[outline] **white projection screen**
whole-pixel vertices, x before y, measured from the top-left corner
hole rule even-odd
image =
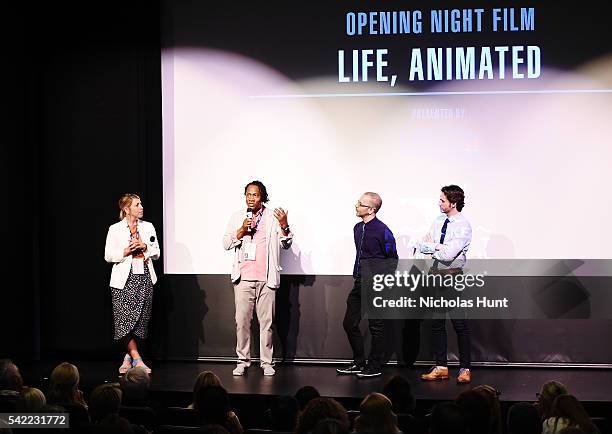
[[[519,8],[511,12],[483,8],[480,32],[475,30],[477,14],[471,9],[472,31],[467,31],[462,8],[460,30],[432,32],[432,6],[425,2],[321,2],[295,9],[260,5],[216,7],[213,13],[202,3],[175,4],[165,24],[162,63],[164,214],[164,269],[168,274],[229,274],[232,254],[223,250],[221,240],[231,213],[245,208],[244,187],[250,180],[260,180],[268,187],[271,207],[281,206],[289,211],[289,221],[295,237],[291,250],[282,253],[283,274],[351,275],[355,251],[352,229],[356,221],[354,204],[364,191],[378,192],[384,201],[378,217],[390,227],[396,238],[400,258],[411,258],[411,242],[423,236],[438,213],[439,188],[449,184],[459,184],[467,192],[464,214],[472,224],[473,238],[469,252],[470,258],[612,258],[612,237],[608,222],[612,213],[609,182],[612,159],[612,58],[608,46],[583,53],[580,45],[557,46],[570,38],[561,25],[551,26],[550,9],[534,6],[528,23],[522,22]],[[527,47],[539,47],[537,78],[529,76]],[[411,29],[383,28],[380,21],[395,17],[411,24]],[[518,30],[503,30],[503,14],[513,13]],[[490,47],[492,65],[488,66],[482,47]],[[421,13],[421,33],[416,32],[416,9]],[[507,47],[501,67],[498,47]],[[427,57],[431,47],[440,58]],[[422,69],[418,69],[417,48],[421,55]],[[457,66],[461,54],[468,63]]]

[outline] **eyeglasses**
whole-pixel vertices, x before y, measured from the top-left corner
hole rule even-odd
[[[362,204],[359,200],[356,205],[356,206],[361,207],[371,208],[372,207],[364,204]]]

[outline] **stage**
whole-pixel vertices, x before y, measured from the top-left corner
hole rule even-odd
[[[536,393],[544,382],[554,379],[565,384],[570,392],[588,406],[609,405],[612,397],[612,371],[607,369],[550,368],[476,367],[472,369],[473,381],[471,385],[456,384],[457,367],[449,367],[451,377],[448,381],[426,382],[420,380],[419,375],[427,370],[427,366],[419,366],[411,369],[392,365],[385,366],[383,376],[367,379],[359,379],[354,376],[337,375],[335,371],[337,364],[276,364],[276,376],[266,378],[259,367],[254,365],[249,368],[246,375],[239,377],[232,377],[233,363],[225,362],[146,361],[152,369],[151,392],[157,395],[171,394],[185,399],[188,404],[195,379],[199,372],[209,370],[218,375],[226,389],[234,396],[244,395],[270,397],[281,395],[293,395],[301,386],[312,385],[320,391],[321,395],[337,398],[345,402],[357,402],[371,391],[381,391],[384,384],[394,374],[404,375],[411,383],[413,392],[417,400],[426,402],[452,400],[461,392],[473,386],[483,384],[491,385],[501,392],[500,401],[507,403],[536,401]],[[80,369],[82,389],[86,391],[102,383],[118,381],[117,370],[119,361],[87,362],[72,361]],[[57,362],[47,361],[20,366],[26,384],[43,384]]]

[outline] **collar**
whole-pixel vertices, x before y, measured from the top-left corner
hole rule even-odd
[[[445,220],[446,218],[450,221],[448,222],[453,222],[461,219],[462,215],[463,214],[459,213],[451,217],[445,216]]]
[[[365,226],[366,224],[366,226],[371,224],[372,223],[379,220],[377,218],[375,215],[374,218],[368,222],[364,223]]]

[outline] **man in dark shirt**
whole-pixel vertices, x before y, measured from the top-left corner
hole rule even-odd
[[[375,216],[380,209],[383,202],[377,193],[367,192],[360,197],[355,206],[357,217],[361,218],[362,222],[357,223],[354,228],[354,237],[356,249],[356,257],[353,270],[354,285],[347,299],[347,307],[343,325],[353,352],[353,363],[344,368],[337,369],[338,374],[355,374],[361,378],[378,376],[382,374],[382,361],[384,353],[384,321],[380,319],[369,319],[368,323],[372,341],[370,355],[366,363],[363,339],[359,327],[361,319],[361,267],[364,260],[374,260],[397,259],[396,243],[393,235],[387,226]]]

